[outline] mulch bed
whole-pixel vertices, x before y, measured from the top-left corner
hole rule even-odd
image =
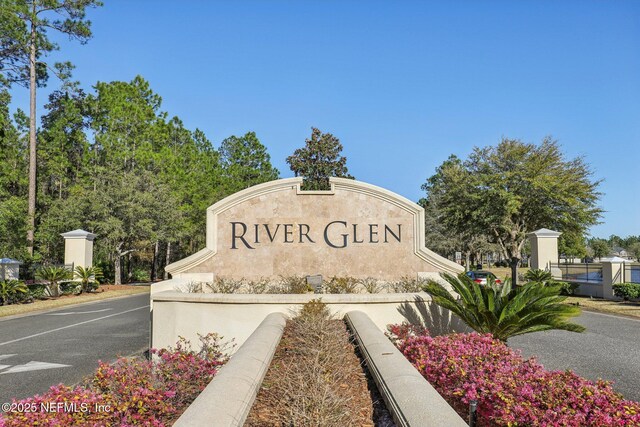
[[[317,387],[312,374],[307,377],[290,373],[296,371],[295,364],[309,364],[309,351],[300,350],[301,338],[296,336],[296,329],[289,319],[285,328],[284,333],[246,423],[244,427],[324,426],[328,416],[320,414],[327,409],[316,409],[315,406],[330,406],[339,403],[342,407],[334,407],[330,410],[347,414],[339,423],[340,426],[395,426],[372,381],[368,376],[349,332],[344,322],[340,320],[329,320],[325,328],[330,329],[331,336],[336,338],[336,353],[330,357],[339,364],[339,373],[331,372],[322,372],[318,375],[326,377],[326,384],[338,378],[338,382],[329,388]],[[297,396],[295,390],[296,381],[300,388]],[[296,411],[303,412],[304,416],[297,415]],[[292,420],[292,413],[296,413],[295,420]],[[304,410],[298,408],[306,405]]]

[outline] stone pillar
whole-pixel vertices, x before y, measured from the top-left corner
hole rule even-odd
[[[622,283],[625,265],[624,266],[625,259],[616,257],[608,259],[601,262],[602,266],[602,272],[603,298],[608,299],[620,299],[614,296],[612,285],[618,283]]]
[[[19,280],[19,266],[21,262],[13,259],[7,258],[2,258],[0,261],[0,281],[11,280]]]
[[[528,234],[531,246],[531,252],[530,267],[533,269],[537,269],[551,271],[554,277],[561,276],[561,272],[557,269],[552,270],[551,263],[558,263],[558,239],[561,233],[559,232],[543,228]]]
[[[87,268],[92,267],[93,255],[93,240],[95,239],[96,235],[80,229],[60,234],[65,240],[65,254],[64,261],[65,265],[73,265],[73,268],[80,266]]]

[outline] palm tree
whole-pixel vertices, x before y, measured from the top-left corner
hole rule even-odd
[[[545,283],[553,279],[551,272],[539,269],[530,269],[525,273],[524,277],[526,281],[532,282]]]
[[[553,279],[551,272],[539,269],[532,269],[527,271],[523,278],[529,282],[534,282],[542,284],[546,286],[556,286],[560,287],[560,293],[564,295],[572,295],[576,289],[579,285],[572,283],[567,282]]]
[[[24,283],[17,280],[8,280],[4,281],[0,281],[0,305],[7,305],[21,300],[21,297],[29,293],[28,287]]]
[[[79,279],[81,283],[81,292],[88,292],[91,284],[95,284],[99,283],[99,279],[102,278],[102,270],[98,267],[89,267],[85,268],[81,266],[77,266],[73,273],[75,279]]]
[[[59,290],[58,283],[61,281],[66,280],[71,278],[71,272],[67,269],[63,267],[49,266],[41,267],[35,277],[40,280],[44,280],[49,282],[47,286],[49,293],[52,297],[59,297]]]
[[[547,286],[543,283],[532,282],[520,287],[512,289],[510,280],[506,280],[503,286],[497,285],[492,279],[485,285],[478,285],[463,273],[456,277],[446,273],[440,274],[457,294],[457,298],[438,282],[430,279],[423,289],[431,295],[433,302],[449,310],[460,317],[468,326],[478,332],[491,334],[497,339],[506,342],[509,337],[545,330],[558,329],[581,332],[586,329],[582,326],[568,322],[569,318],[580,315],[580,308],[562,303],[567,297],[560,295],[560,286]]]

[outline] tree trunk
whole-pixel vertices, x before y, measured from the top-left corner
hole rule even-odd
[[[165,267],[170,264],[171,254],[171,242],[167,242],[167,246],[166,259]],[[164,279],[167,280],[168,278],[168,273],[165,268],[164,275]]]
[[[511,272],[512,287],[515,287],[517,284],[517,269],[520,259],[516,257],[512,257],[510,262]]]
[[[467,251],[465,253],[465,266],[466,270],[471,270],[470,259],[470,253],[471,252]]]
[[[133,270],[132,265],[132,256],[130,252],[127,256],[127,283],[131,283],[132,281],[132,274]]]
[[[154,248],[154,252],[151,271],[150,276],[152,282],[156,280],[157,278],[158,263],[159,253],[159,241],[156,241],[155,244]]]
[[[36,2],[33,2],[33,12],[31,24],[30,47],[30,118],[29,141],[29,171],[28,194],[28,213],[27,236],[27,250],[29,255],[33,255],[34,245],[35,216],[36,200],[36,27],[34,21],[36,18],[35,14]]]
[[[51,281],[49,285],[49,290],[52,297],[57,298],[60,296],[59,287],[58,283],[54,281]]]
[[[114,284],[119,286],[122,282],[121,281],[121,255],[117,254],[115,258],[114,267],[115,272],[114,275]]]

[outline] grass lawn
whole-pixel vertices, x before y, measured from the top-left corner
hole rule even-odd
[[[85,293],[78,295],[61,296],[59,299],[38,300],[28,304],[16,304],[4,306],[0,306],[0,317],[22,314],[43,310],[52,309],[88,302],[97,301],[105,299],[142,293],[149,293],[151,286],[141,285],[132,286],[130,285],[103,285],[94,293]]]
[[[579,306],[586,310],[629,316],[640,318],[640,303],[636,302],[627,302],[606,300],[598,298],[593,298],[586,296],[572,296],[567,298],[566,303]],[[500,279],[511,276],[511,272],[510,268],[493,267],[485,269],[494,273]],[[519,268],[518,273],[523,275],[530,269],[526,268]]]
[[[614,301],[588,297],[578,296],[572,296],[567,298],[566,302],[570,304],[577,305],[584,309],[594,311],[635,317],[640,319],[640,303],[636,302],[632,302]]]
[[[497,278],[503,280],[501,279],[510,278],[511,276],[511,269],[508,267],[492,267],[483,269],[491,272],[495,274]],[[520,274],[524,275],[529,269],[528,267],[520,267],[522,268],[518,268],[517,272]]]

